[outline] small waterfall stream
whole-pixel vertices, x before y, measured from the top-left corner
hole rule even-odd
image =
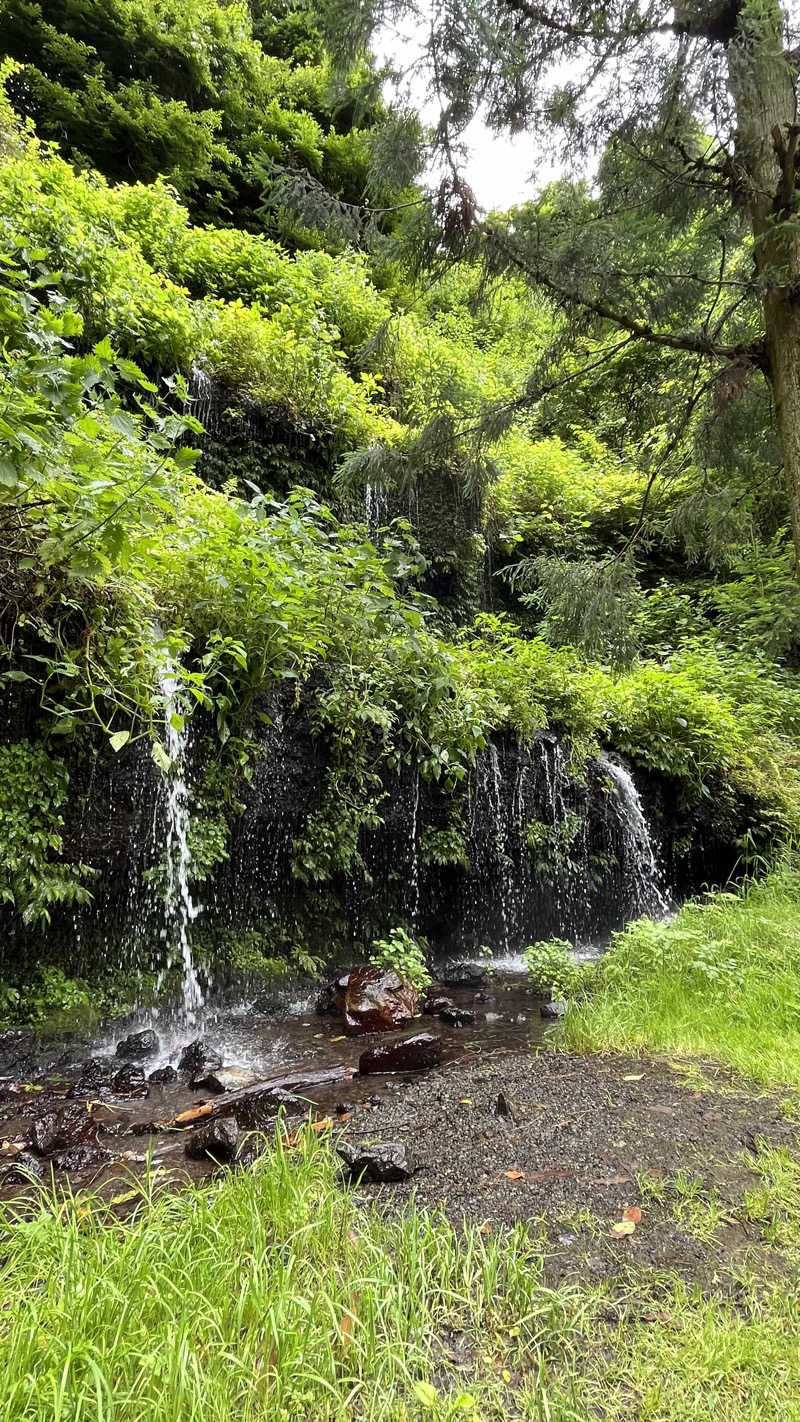
[[[624,845],[624,873],[630,889],[631,906],[637,913],[663,917],[669,913],[669,905],[661,887],[661,878],[650,830],[639,793],[631,774],[623,764],[605,756],[600,758],[600,765],[614,787],[615,805],[623,833]]]
[[[166,835],[165,850],[167,879],[164,905],[165,913],[164,935],[171,953],[182,970],[182,1008],[185,1021],[194,1022],[197,1012],[203,1006],[203,996],[191,949],[190,926],[201,910],[193,903],[189,885],[190,853],[188,839],[190,819],[190,803],[187,766],[188,724],[183,716],[178,667],[165,660],[159,673],[159,683],[164,705],[165,742],[163,747],[170,764],[164,771],[166,792]]]

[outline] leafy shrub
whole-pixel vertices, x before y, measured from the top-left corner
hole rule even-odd
[[[585,986],[588,978],[587,966],[575,962],[572,944],[565,940],[554,938],[537,942],[524,949],[524,957],[531,986],[535,992],[545,995],[549,994],[555,999],[567,999],[576,997]]]
[[[412,937],[407,931],[399,926],[390,931],[388,939],[378,939],[373,942],[369,957],[371,963],[381,966],[391,968],[420,991],[430,984],[431,978],[426,959],[426,945],[424,940]]]

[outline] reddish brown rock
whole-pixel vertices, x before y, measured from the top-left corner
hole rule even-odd
[[[336,998],[344,1017],[345,1031],[350,1035],[393,1030],[412,1022],[418,1007],[419,993],[412,984],[391,969],[372,965],[362,965],[352,969],[347,978],[347,983],[342,1003],[341,992]]]
[[[359,1069],[362,1074],[388,1073],[420,1070],[434,1066],[440,1062],[442,1053],[442,1043],[440,1038],[430,1033],[418,1033],[393,1042],[375,1045],[362,1053],[359,1060]]]
[[[84,1144],[96,1144],[98,1136],[98,1126],[85,1104],[72,1102],[59,1110],[47,1110],[34,1121],[31,1130],[31,1143],[38,1154],[48,1154]]]

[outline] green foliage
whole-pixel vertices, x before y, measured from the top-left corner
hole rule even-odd
[[[740,894],[719,892],[702,901],[687,903],[672,921],[639,920],[618,934],[598,967],[595,993],[569,1016],[566,1029],[569,1045],[581,1049],[664,1051],[715,1058],[760,1081],[800,1087],[799,975],[796,949],[800,876],[792,861]]]
[[[583,965],[575,961],[573,945],[565,940],[554,938],[537,942],[527,947],[524,951],[527,972],[531,987],[539,994],[561,1000],[577,998],[584,991],[593,965]]]
[[[67,798],[68,776],[63,760],[48,754],[44,747],[21,741],[0,747],[0,902],[14,905],[24,924],[49,923],[52,908],[58,905],[85,905],[91,897],[85,883],[90,871],[83,865],[66,864],[58,858],[63,847],[62,831],[64,823],[61,811]]]
[[[432,981],[426,958],[428,946],[425,940],[414,937],[401,927],[394,927],[387,938],[374,940],[369,955],[370,962],[377,965],[391,968],[402,977],[406,979],[420,992]]]

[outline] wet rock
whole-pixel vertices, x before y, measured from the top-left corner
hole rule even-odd
[[[52,1164],[55,1169],[66,1171],[78,1171],[94,1167],[107,1161],[108,1155],[99,1145],[89,1143],[70,1147],[53,1155]]]
[[[430,1033],[418,1033],[390,1043],[378,1044],[364,1051],[359,1058],[359,1071],[363,1074],[402,1072],[419,1070],[437,1065],[441,1061],[442,1043],[440,1038]]]
[[[194,1076],[223,1067],[222,1058],[218,1052],[203,1039],[195,1039],[183,1049],[178,1062],[178,1071],[185,1071],[190,1073]]]
[[[228,1118],[222,1118],[193,1133],[186,1142],[185,1152],[188,1157],[195,1160],[210,1159],[219,1162],[230,1162],[235,1158],[240,1134],[239,1128],[235,1120]]]
[[[345,972],[334,981],[328,984],[319,997],[316,1004],[316,1012],[320,1015],[325,1015],[333,1013],[343,1015],[345,998],[347,990],[349,974]]]
[[[26,1150],[23,1150],[7,1161],[0,1157],[0,1184],[23,1183],[28,1183],[31,1177],[41,1179],[45,1173],[45,1167],[43,1163],[37,1156]]]
[[[177,1080],[177,1072],[175,1068],[170,1065],[155,1069],[150,1073],[147,1079],[149,1083],[156,1085],[160,1085],[172,1083]]]
[[[146,1096],[147,1090],[143,1068],[135,1063],[127,1063],[118,1070],[111,1080],[110,1086],[113,1093],[117,1095],[135,1095]]]
[[[193,1089],[204,1089],[216,1094],[220,1094],[238,1090],[255,1083],[258,1079],[257,1074],[247,1068],[237,1067],[220,1067],[192,1078],[191,1085]]]
[[[244,1132],[273,1133],[280,1113],[305,1113],[305,1103],[295,1093],[276,1087],[250,1097],[239,1105],[235,1111],[235,1119],[240,1129]]]
[[[545,1019],[550,1020],[560,1020],[564,1018],[566,1011],[566,1004],[561,1001],[553,1001],[544,1003],[540,1007],[540,1016]]]
[[[419,1002],[419,991],[392,969],[371,965],[362,965],[352,969],[348,976],[342,1009],[346,1033],[350,1035],[393,1030],[413,1021]]]
[[[480,988],[486,985],[487,975],[485,971],[471,963],[457,963],[450,966],[441,980],[443,986],[450,987]]]
[[[116,1050],[116,1055],[128,1059],[139,1059],[157,1054],[160,1049],[160,1042],[154,1030],[147,1029],[129,1036],[118,1044]]]
[[[0,1075],[18,1075],[34,1062],[36,1051],[36,1035],[31,1029],[7,1029],[0,1032]]]
[[[69,1089],[66,1094],[68,1098],[81,1100],[96,1099],[102,1090],[105,1074],[104,1064],[98,1059],[91,1059],[83,1064],[80,1077]]]
[[[494,1113],[497,1117],[515,1120],[515,1112],[511,1103],[503,1091],[499,1092],[494,1105]]]
[[[475,1015],[467,1009],[459,1006],[448,997],[437,997],[431,1003],[430,1012],[448,1025],[460,1026],[471,1025],[475,1023]]]
[[[85,1105],[78,1102],[72,1102],[60,1109],[47,1110],[34,1120],[31,1129],[31,1144],[40,1156],[86,1143],[97,1143],[98,1125]]]
[[[358,1145],[343,1141],[337,1148],[337,1153],[346,1166],[349,1173],[354,1180],[364,1180],[380,1183],[399,1182],[410,1178],[415,1167],[405,1145],[398,1143],[386,1143],[370,1145]]]

